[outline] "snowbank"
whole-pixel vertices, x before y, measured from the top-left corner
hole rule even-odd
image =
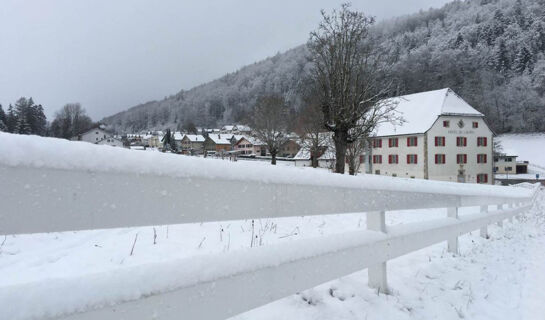
[[[441,194],[479,196],[492,196],[529,197],[529,191],[521,189],[488,185],[466,184],[368,175],[352,176],[332,174],[326,171],[309,168],[297,168],[266,166],[240,161],[236,163],[217,159],[207,159],[154,152],[145,153],[107,146],[96,145],[84,142],[74,142],[61,139],[0,133],[0,166],[25,166],[39,168],[144,174],[192,178],[197,177],[212,179],[255,181],[270,183],[328,186],[343,188],[371,189],[376,190],[422,192]]]

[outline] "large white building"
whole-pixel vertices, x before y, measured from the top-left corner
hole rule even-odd
[[[449,88],[392,98],[398,103],[396,111],[404,118],[403,124],[381,123],[376,130],[376,137],[372,139],[369,158],[368,169],[369,173],[392,176],[457,182],[484,183],[493,184],[493,133],[484,120],[484,115],[473,108]]]

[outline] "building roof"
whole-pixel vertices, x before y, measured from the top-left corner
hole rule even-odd
[[[183,135],[188,138],[191,142],[203,142],[205,141],[205,137],[202,135],[188,134]]]
[[[177,140],[182,140],[184,135],[180,132],[176,131],[178,132],[174,132],[174,138],[175,142]]]
[[[218,134],[210,134],[209,137],[215,144],[226,145],[226,144],[230,145],[231,143],[230,139],[232,136],[233,135],[223,134],[224,135]]]
[[[389,98],[398,103],[395,112],[404,119],[402,124],[383,123],[378,125],[375,130],[376,136],[402,135],[407,134],[424,133],[431,128],[438,117],[442,115],[482,116],[484,115],[472,107],[452,90],[448,88],[430,91],[391,98]]]

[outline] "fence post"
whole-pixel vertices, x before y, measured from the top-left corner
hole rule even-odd
[[[381,293],[388,294],[387,275],[387,263],[386,261],[376,265],[368,267],[368,283],[369,287],[373,288],[377,288]],[[376,211],[372,212],[367,212],[367,229],[369,230],[381,232],[386,233],[385,215],[385,211]]]
[[[498,206],[497,204],[497,209],[500,211],[504,210],[503,209],[503,204],[499,204]],[[497,224],[499,227],[503,227],[503,220],[499,221],[498,220]]]
[[[486,239],[488,239],[488,232],[487,225],[480,227],[480,236]],[[480,208],[480,212],[483,213],[487,213],[488,211],[488,205],[482,205]]]
[[[454,237],[448,239],[448,252],[455,253],[453,254],[458,254],[458,236],[454,236]],[[451,207],[447,208],[447,216],[450,218],[458,219],[458,207]]]

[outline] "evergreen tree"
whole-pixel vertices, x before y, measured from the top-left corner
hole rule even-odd
[[[499,72],[503,74],[505,74],[510,68],[510,62],[509,55],[507,49],[503,40],[500,40],[498,44],[495,49],[495,51],[493,57],[493,61],[495,69]]]
[[[19,117],[18,116],[18,120],[16,128],[16,133],[21,134],[32,134],[32,131],[30,126],[28,122],[24,113]]]
[[[530,52],[526,47],[522,47],[517,54],[514,63],[514,69],[518,74],[522,74],[525,70],[528,70],[531,74],[533,67],[532,60],[532,56]]]
[[[13,106],[10,104],[8,108],[8,112],[6,118],[6,120],[7,132],[14,133],[16,132],[17,122],[17,118]]]
[[[1,104],[0,105],[0,131],[4,132],[7,131],[7,124],[6,126],[7,118],[6,114],[4,111]]]

